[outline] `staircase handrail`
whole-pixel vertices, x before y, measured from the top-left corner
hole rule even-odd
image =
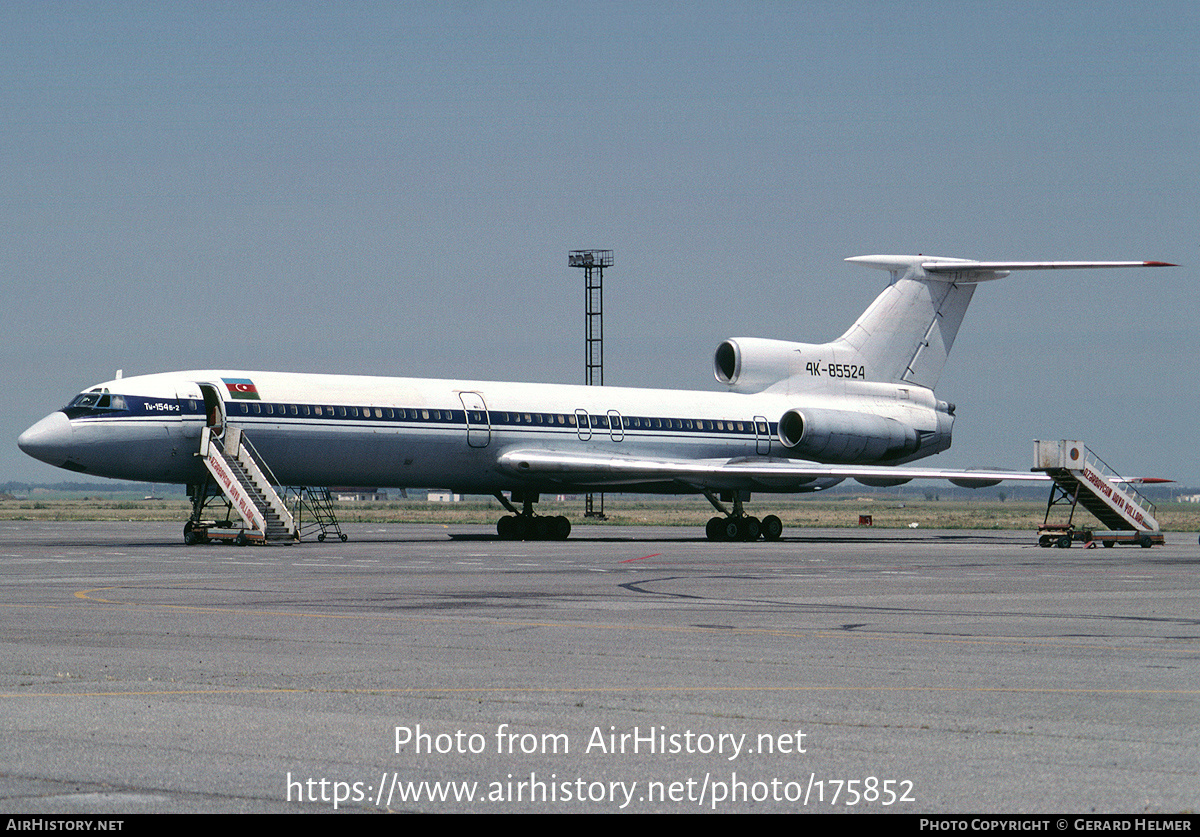
[[[258,469],[273,492],[276,487],[282,487],[265,461],[255,449],[243,429],[237,428],[239,446],[247,452],[254,467]],[[271,504],[279,515],[289,532],[295,533],[296,529],[294,518],[283,499],[275,492],[275,496],[279,501],[279,505]]]
[[[1152,518],[1156,517],[1156,505],[1134,488],[1132,484],[1119,474],[1089,448],[1085,444],[1085,464],[1093,465],[1092,470],[1111,484],[1115,482],[1117,487],[1144,512]]]
[[[241,444],[247,450],[257,466],[263,473],[270,485],[283,488],[265,461],[258,452],[249,439],[246,433],[242,430],[241,435]]]

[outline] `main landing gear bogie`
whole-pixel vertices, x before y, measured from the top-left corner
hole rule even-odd
[[[706,526],[706,537],[712,541],[740,541],[753,542],[759,540],[773,541],[780,538],[783,527],[780,518],[774,515],[768,515],[760,521],[757,517],[746,515],[731,515],[724,517],[716,516],[710,519]]]
[[[781,537],[783,529],[782,522],[778,516],[771,514],[761,519],[745,513],[743,505],[750,497],[749,492],[734,490],[723,492],[720,498],[712,491],[704,490],[703,493],[715,510],[724,515],[711,518],[706,526],[706,538],[711,541],[736,541],[753,542],[758,540],[775,541]],[[722,505],[721,500],[734,503],[730,510]]]
[[[571,526],[569,519],[564,516],[540,516],[521,514],[514,514],[500,518],[497,524],[498,535],[503,540],[565,540],[569,537]]]
[[[533,503],[538,500],[538,493],[513,491],[511,500],[499,492],[494,495],[511,514],[499,519],[497,529],[500,539],[529,541],[538,540],[565,540],[569,537],[571,526],[569,519],[564,516],[543,516],[533,514]],[[524,506],[520,510],[512,504],[519,501]]]

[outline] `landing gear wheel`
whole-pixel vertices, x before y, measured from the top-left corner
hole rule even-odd
[[[558,540],[564,540],[568,539],[571,529],[571,524],[568,518],[560,515],[553,518],[553,539]]]
[[[741,519],[740,527],[742,539],[748,542],[754,542],[759,539],[761,531],[761,525],[759,519],[750,515]]]
[[[781,519],[774,515],[768,515],[762,519],[762,536],[765,541],[773,541],[778,540],[781,536],[783,527]]]
[[[532,526],[532,518],[519,515],[514,517],[513,530],[513,540],[525,540],[529,539]]]
[[[742,527],[737,519],[731,517],[723,520],[721,530],[721,540],[732,541],[741,540]]]
[[[715,516],[710,519],[706,525],[706,536],[708,540],[713,541],[722,540],[724,519]]]
[[[516,540],[517,517],[509,515],[499,519],[497,525],[497,530],[499,537],[503,540]]]
[[[536,517],[532,519],[532,524],[530,533],[533,540],[550,540],[553,532],[553,523],[552,518],[546,517]]]

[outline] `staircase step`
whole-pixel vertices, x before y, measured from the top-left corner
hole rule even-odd
[[[219,459],[227,476],[217,481],[220,486],[225,479],[237,483],[237,490],[223,490],[232,504],[239,496],[254,507],[263,527],[263,537],[275,540],[291,539],[292,535],[286,508],[272,487],[263,484],[253,476],[259,468],[256,464],[243,462],[239,457],[227,454],[218,441],[209,439],[209,455],[213,461],[205,461],[216,477],[220,476],[215,461]],[[246,456],[248,448],[240,446],[241,455]],[[247,517],[247,522],[258,525]]]

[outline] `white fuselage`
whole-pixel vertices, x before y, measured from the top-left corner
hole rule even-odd
[[[837,451],[827,461],[882,465],[917,459],[949,447],[951,418],[927,388],[849,381],[833,390],[783,386],[757,393],[715,392],[265,372],[208,370],[166,373],[120,379],[100,384],[22,434],[20,444],[27,453],[52,464],[91,475],[156,482],[199,483],[205,470],[197,455],[202,427],[224,421],[241,428],[281,484],[450,488],[463,493],[492,493],[504,490],[559,491],[625,486],[626,490],[690,492],[708,483],[670,477],[600,478],[524,474],[503,457],[514,450],[559,455],[689,461],[823,461],[802,446],[781,443],[781,418],[790,410],[837,417],[855,414],[914,428],[922,441],[899,457]],[[830,480],[813,480],[809,488],[829,486]],[[806,490],[793,483],[779,490]]]

